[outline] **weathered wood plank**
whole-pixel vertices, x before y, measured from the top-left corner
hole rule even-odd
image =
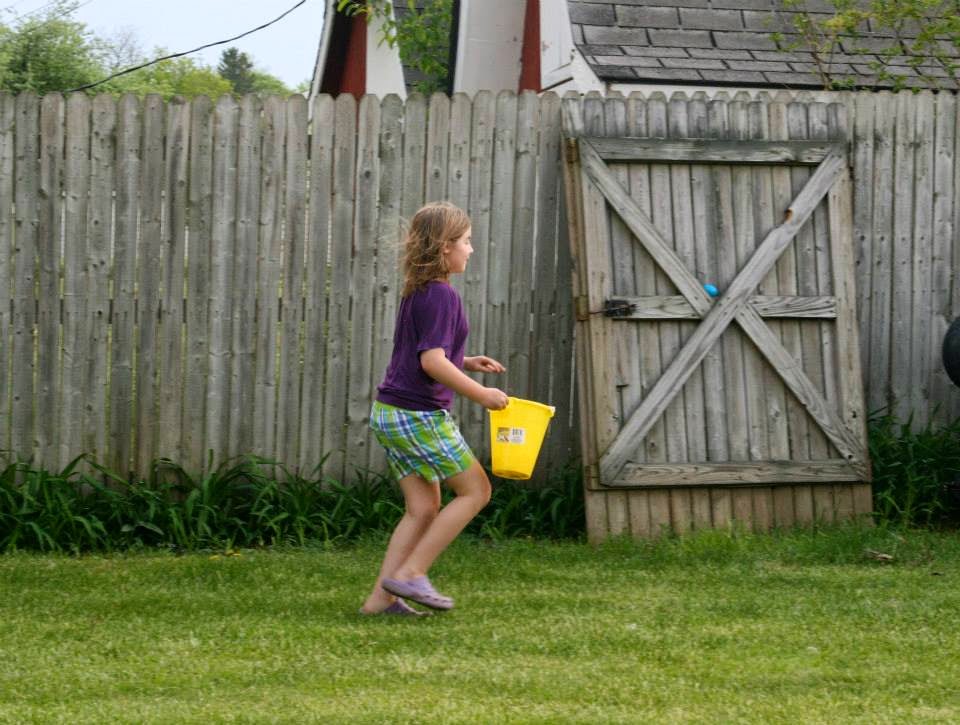
[[[205,387],[205,448],[212,451],[216,461],[223,461],[234,453],[230,448],[229,431],[231,367],[232,317],[229,302],[232,297],[233,267],[235,256],[237,189],[237,140],[239,116],[239,106],[232,96],[224,95],[218,99],[213,113],[210,183],[211,198],[210,212],[208,288],[202,292],[209,296],[207,324],[208,346],[206,352],[207,377]]]
[[[286,162],[284,171],[283,274],[281,305],[281,331],[278,392],[277,441],[277,454],[281,460],[296,471],[299,459],[299,424],[301,412],[303,293],[306,228],[307,178],[309,170],[307,124],[308,111],[306,100],[302,95],[294,95],[286,99],[285,110],[286,138]]]
[[[594,145],[603,160],[613,162],[677,163],[764,164],[789,164],[818,165],[831,153],[843,153],[843,149],[836,143],[817,141],[771,141],[760,139],[687,139],[672,137],[668,140],[641,138],[608,138],[589,135],[584,140]],[[683,92],[677,94],[677,99],[686,102]]]
[[[934,185],[936,125],[934,98],[930,90],[923,90],[912,98],[916,110],[916,122],[912,147],[915,155],[914,188],[912,277],[911,322],[912,336],[909,343],[910,361],[909,369],[916,377],[905,392],[908,397],[910,413],[922,421],[930,418],[931,396],[932,369],[941,367],[939,354],[931,359],[931,339],[933,311],[931,292],[933,277],[931,258],[934,243],[933,208],[935,197],[943,191]]]
[[[391,357],[396,313],[402,281],[400,253],[401,230],[400,211],[403,166],[402,143],[403,104],[399,96],[389,95],[382,101],[379,142],[379,211],[376,241],[376,283],[373,313],[374,343],[370,393],[375,396],[377,387],[383,378]],[[371,470],[386,470],[385,454],[380,446],[371,444],[369,463]]]
[[[107,370],[110,303],[109,292],[110,260],[110,248],[113,231],[113,192],[115,180],[115,138],[117,115],[116,100],[110,96],[96,96],[93,102],[92,111],[91,166],[89,220],[87,231],[87,288],[86,295],[89,305],[86,320],[87,359],[83,415],[84,430],[81,437],[83,450],[102,460],[106,457]]]
[[[447,199],[449,145],[451,118],[451,101],[444,93],[433,93],[429,101],[426,156],[426,182],[425,198],[429,201]]]
[[[374,300],[370,292],[370,280],[375,279],[377,219],[377,197],[380,184],[379,176],[380,104],[376,96],[366,95],[361,101],[359,110],[357,144],[356,185],[357,190],[351,289],[353,300],[351,311],[349,382],[347,405],[347,446],[353,466],[367,468],[369,464],[369,452],[373,441],[368,423],[371,403],[370,382],[372,376],[373,344],[373,314]]]
[[[867,410],[879,410],[888,405],[890,395],[892,339],[902,339],[891,337],[891,303],[892,299],[894,234],[893,227],[895,191],[894,186],[895,174],[894,167],[897,120],[898,96],[882,90],[876,97],[874,140],[874,163],[872,171],[873,201],[874,209],[870,234],[873,244],[869,267],[870,293],[870,323],[869,336],[863,336],[870,350],[869,367],[866,379],[870,381],[867,403]]]
[[[189,150],[191,142],[192,106],[182,98],[174,98],[166,105],[165,160],[163,182],[166,222],[161,229],[163,252],[161,315],[158,335],[160,352],[158,376],[166,384],[159,386],[157,428],[157,455],[184,462],[182,427],[184,381],[183,345],[186,232],[189,182]],[[252,422],[256,432],[256,416]],[[147,456],[140,455],[141,461]]]
[[[11,387],[9,378],[12,358],[12,324],[11,315],[15,291],[14,266],[12,262],[12,253],[14,234],[14,222],[13,213],[14,197],[15,130],[16,124],[15,97],[3,91],[0,95],[0,212],[0,287],[3,291],[0,295],[0,448],[10,451],[13,420],[11,408]]]
[[[212,250],[212,174],[214,107],[209,98],[202,96],[192,102],[189,173],[191,180],[188,201],[189,225],[186,256],[186,355],[184,376],[183,425],[184,453],[189,470],[207,471],[207,445],[205,426],[206,389],[209,360],[209,339],[208,316],[209,311],[210,257]]]
[[[12,407],[13,425],[11,446],[14,453],[27,458],[38,456],[37,443],[34,377],[35,333],[37,321],[35,285],[37,281],[38,229],[38,200],[37,187],[40,183],[39,146],[40,105],[37,96],[31,93],[21,93],[16,99],[15,163],[14,172],[14,246],[11,266],[14,274],[12,317]]]
[[[231,302],[231,347],[229,431],[230,450],[233,455],[254,451],[253,427],[248,417],[255,407],[257,338],[255,292],[257,288],[260,197],[261,189],[261,141],[260,125],[263,103],[257,96],[249,95],[241,99],[238,119],[235,227],[235,246]],[[330,128],[315,127],[315,135],[330,133]],[[305,351],[305,362],[310,360],[310,350]],[[316,124],[321,123],[323,119],[317,117]]]
[[[512,240],[509,273],[509,316],[504,359],[499,359],[508,367],[505,376],[487,377],[484,383],[508,390],[522,398],[530,398],[531,319],[535,277],[535,253],[534,236],[536,205],[537,147],[537,123],[539,115],[539,102],[536,94],[528,90],[518,98],[515,147],[514,204],[513,221],[510,234]]]
[[[952,244],[955,232],[952,210],[955,191],[954,185],[957,109],[956,96],[952,94],[938,94],[935,101],[936,124],[933,186],[937,191],[933,200],[933,225],[930,264],[931,275],[930,290],[930,345],[929,354],[931,377],[929,394],[940,423],[955,420],[957,400],[956,389],[946,375],[942,362],[942,343],[951,319],[951,280],[954,276]]]
[[[133,453],[133,467],[140,472],[158,457],[158,438],[159,400],[163,389],[170,381],[158,376],[161,353],[162,318],[161,283],[165,284],[161,271],[164,265],[164,224],[170,225],[169,199],[164,200],[164,142],[166,105],[161,96],[152,94],[144,98],[142,115],[143,121],[142,161],[140,167],[140,237],[137,248],[138,264],[138,296],[136,319],[138,323],[135,421],[136,437]],[[136,236],[136,196],[132,196],[129,217],[131,240]],[[173,346],[179,352],[179,340]],[[136,194],[132,186],[128,193]],[[178,282],[182,290],[182,276]]]
[[[332,229],[330,255],[330,283],[327,290],[328,325],[327,330],[327,365],[325,373],[325,391],[323,434],[323,451],[327,457],[322,470],[325,474],[342,481],[347,465],[346,434],[347,399],[345,382],[349,371],[348,349],[350,292],[354,219],[356,166],[355,159],[355,142],[357,131],[357,103],[351,94],[341,94],[335,101],[333,176]],[[422,137],[423,125],[416,130]]]
[[[906,420],[911,414],[910,386],[902,386],[893,382],[911,379],[911,364],[913,333],[911,305],[913,298],[913,258],[922,252],[914,247],[913,230],[913,215],[916,199],[913,184],[909,183],[895,188],[893,203],[891,326],[889,339],[898,343],[890,345],[891,411],[901,420]],[[914,179],[916,152],[914,146],[916,140],[916,104],[912,102],[912,95],[901,93],[897,95],[894,164],[893,173],[895,179]]]
[[[136,341],[137,324],[134,291],[138,281],[136,263],[139,250],[141,258],[140,268],[149,279],[139,278],[140,293],[155,303],[159,264],[159,208],[154,206],[152,215],[145,210],[151,201],[159,201],[161,173],[154,165],[152,177],[144,173],[143,164],[146,149],[141,149],[141,137],[154,150],[162,140],[162,102],[153,104],[149,131],[140,102],[134,95],[126,95],[119,102],[116,157],[117,178],[116,201],[116,231],[113,260],[113,285],[110,346],[110,364],[109,467],[122,475],[133,469],[135,420],[149,419],[138,414],[145,406],[151,419],[156,413],[152,408],[155,378],[137,376],[138,394],[134,398],[134,347],[138,350],[137,359],[147,361],[152,366],[156,359],[156,350],[153,344],[156,327],[155,307],[141,299],[142,323],[139,327],[141,344]],[[146,198],[150,191],[157,191],[156,197],[144,201],[144,237],[142,246],[138,244],[138,221],[141,187]],[[147,241],[146,227],[156,234]],[[156,162],[155,154],[150,160]]]
[[[605,488],[627,487],[653,487],[696,486],[722,484],[728,485],[768,483],[773,484],[804,483],[815,483],[837,481],[861,481],[861,473],[840,458],[824,461],[805,461],[775,460],[752,462],[721,462],[644,464],[627,463],[617,478],[604,484]]]
[[[456,93],[451,100],[449,126],[450,136],[448,144],[447,199],[461,209],[469,210],[470,203],[471,136],[473,105],[472,100],[465,93]],[[455,396],[453,407],[455,418],[458,422],[466,420],[467,409],[474,404],[462,396]],[[462,300],[466,303],[466,275],[456,275],[451,279],[451,283],[461,296]],[[560,159],[558,150],[555,160]]]
[[[327,285],[331,283],[328,266],[329,260],[332,213],[335,106],[332,96],[322,94],[315,99],[312,116],[309,199],[310,224],[306,246],[305,276],[303,385],[301,415],[299,427],[300,447],[299,467],[303,474],[315,475],[326,451],[324,447],[325,373],[327,353]],[[397,96],[388,96],[390,103],[396,105],[401,104]]]
[[[750,460],[764,460],[770,457],[767,423],[765,372],[766,365],[759,352],[754,346],[744,341],[743,348],[743,372],[746,396],[748,449]],[[738,163],[732,169],[734,229],[734,250],[737,269],[744,270],[761,240],[755,225],[755,211],[760,200],[754,182],[754,169]],[[745,142],[749,139],[749,114],[750,96],[744,92],[738,92],[729,106],[729,132],[735,138]],[[757,288],[770,273],[766,272],[757,282]]]
[[[497,94],[493,154],[493,166],[491,204],[496,211],[490,218],[490,237],[482,247],[486,288],[485,333],[483,338],[477,338],[467,347],[509,364],[508,353],[511,314],[510,299],[511,258],[513,251],[512,227],[514,215],[517,130],[517,98],[515,93],[504,91]],[[472,406],[471,412],[486,415],[481,406]]]
[[[876,105],[875,94],[852,94],[854,107],[853,146],[853,177],[863,181],[854,185],[854,198],[853,202],[855,238],[855,276],[857,280],[857,290],[856,313],[859,321],[862,374],[865,379],[869,377],[870,359],[873,352],[870,343],[871,321],[871,266],[874,248],[874,241],[871,229],[874,212],[873,185]]]
[[[560,302],[570,298],[569,269],[560,269],[558,246],[567,240],[559,238],[563,228],[559,226],[560,184],[562,170],[556,162],[560,153],[561,131],[560,99],[555,93],[546,93],[539,100],[539,137],[536,152],[537,195],[535,201],[536,217],[535,262],[533,266],[534,287],[527,383],[531,399],[555,405],[557,419],[567,421],[571,416],[569,379],[561,385],[559,379],[563,354],[570,355],[569,347],[560,347]],[[570,458],[563,451],[570,445],[569,427],[564,425],[560,431],[553,429],[545,442],[544,461],[556,467]]]
[[[37,357],[37,414],[39,423],[36,434],[39,461],[52,464],[59,463],[58,419],[60,371],[60,310],[61,214],[62,210],[61,177],[63,172],[64,120],[63,96],[57,94],[48,94],[42,98],[40,109],[40,157],[37,218],[38,252]],[[5,331],[0,325],[0,341],[6,347]],[[9,255],[9,247],[0,247],[0,254]],[[0,375],[7,376],[6,366],[0,366]],[[1,405],[0,416],[5,415],[7,406]],[[3,299],[0,303],[9,307],[8,299]],[[8,282],[0,275],[1,284]]]
[[[615,320],[680,319],[701,319],[701,316],[683,296],[654,296],[640,297],[614,297],[607,301],[612,310],[608,316]],[[747,302],[761,317],[818,318],[832,319],[836,317],[836,299],[832,296],[792,297],[777,295],[754,295],[748,298]]]

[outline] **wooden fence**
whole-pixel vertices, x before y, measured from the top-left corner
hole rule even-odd
[[[304,98],[172,101],[150,98],[0,96],[0,434],[0,447],[57,468],[84,451],[118,471],[140,471],[158,457],[169,457],[193,471],[239,453],[256,453],[309,473],[323,460],[326,475],[350,477],[356,469],[384,470],[382,454],[366,427],[372,393],[388,363],[399,284],[399,241],[402,225],[426,200],[447,198],[470,211],[476,253],[460,285],[471,324],[469,349],[499,358],[509,371],[486,381],[514,394],[556,404],[559,413],[546,450],[546,463],[570,461],[575,432],[571,432],[572,372],[568,254],[559,201],[560,99],[483,93],[476,97],[386,98],[320,97],[313,109],[311,130]],[[488,449],[482,408],[460,404],[463,431],[483,457]]]
[[[471,212],[476,253],[460,286],[471,323],[470,349],[498,357],[509,367],[505,379],[487,379],[513,393],[559,406],[543,458],[549,468],[576,457],[578,434],[573,408],[570,272],[560,174],[561,101],[555,94],[480,93],[476,97],[318,98],[309,121],[303,98],[175,101],[0,94],[0,446],[54,468],[87,451],[116,470],[144,471],[148,462],[163,455],[198,471],[206,462],[251,451],[308,472],[324,460],[327,475],[349,476],[355,468],[382,470],[384,460],[365,428],[371,393],[386,367],[398,290],[398,240],[403,222],[426,200],[448,198]],[[853,130],[855,243],[864,383],[869,411],[885,407],[918,423],[960,416],[960,395],[942,371],[938,349],[947,325],[960,310],[959,179],[956,95],[880,93],[846,94],[847,127]],[[484,411],[460,404],[457,411],[468,439],[486,456]],[[810,124],[825,122],[825,107],[802,95],[780,99],[809,105]],[[750,107],[771,99],[719,94],[715,98]]]

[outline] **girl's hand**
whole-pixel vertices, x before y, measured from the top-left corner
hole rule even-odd
[[[489,357],[482,355],[469,357],[464,357],[464,369],[473,372],[479,372],[502,373],[505,371],[505,367],[499,362]]]
[[[478,402],[488,409],[493,410],[501,410],[507,406],[508,402],[508,396],[502,390],[495,388],[488,387],[483,389],[482,394]]]

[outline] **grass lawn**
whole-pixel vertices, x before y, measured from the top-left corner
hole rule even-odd
[[[852,528],[774,536],[736,536],[712,532],[651,545],[620,541],[596,547],[575,543],[459,541],[437,564],[432,576],[439,589],[457,598],[457,610],[424,620],[362,618],[356,612],[383,551],[379,540],[337,549],[244,551],[237,555],[144,553],[73,557],[18,554],[0,558],[0,722],[130,723],[250,722],[317,723],[456,722],[606,723],[627,722],[960,722],[960,537],[955,533],[907,532]]]

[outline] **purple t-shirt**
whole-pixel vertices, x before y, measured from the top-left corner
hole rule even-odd
[[[401,300],[396,320],[393,353],[383,382],[378,389],[377,400],[388,405],[419,411],[450,409],[453,397],[453,391],[431,378],[423,369],[420,362],[420,352],[441,347],[450,361],[462,370],[466,340],[469,330],[461,299],[456,290],[445,282],[431,281],[427,285]]]

